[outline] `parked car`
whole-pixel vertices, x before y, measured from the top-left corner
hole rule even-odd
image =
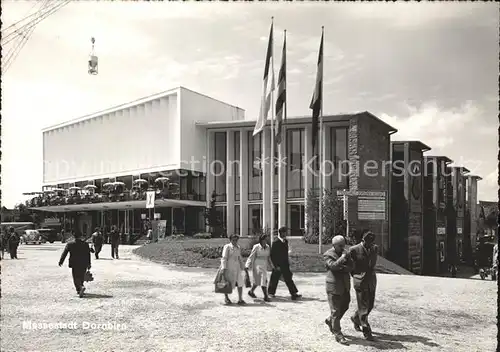
[[[38,230],[25,230],[25,234],[22,237],[22,238],[21,242],[25,244],[39,244],[43,243],[43,240],[41,235]]]
[[[54,243],[55,241],[59,241],[61,240],[61,236],[60,235],[55,229],[46,228],[42,228],[37,230],[40,234],[43,240],[47,241],[50,243]]]

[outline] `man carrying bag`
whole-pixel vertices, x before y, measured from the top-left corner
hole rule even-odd
[[[83,297],[85,290],[84,283],[87,270],[90,270],[91,266],[91,261],[90,248],[87,242],[82,239],[81,233],[77,232],[74,234],[75,240],[67,244],[60,258],[59,265],[61,268],[69,252],[70,255],[69,260],[69,266],[72,270],[72,275],[75,288],[79,296]]]

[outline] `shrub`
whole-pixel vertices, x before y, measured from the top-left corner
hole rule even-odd
[[[219,246],[213,247],[207,245],[207,246],[198,247],[186,248],[186,250],[196,253],[200,254],[201,256],[205,258],[214,259],[221,258],[222,256],[223,246]]]
[[[176,240],[184,240],[184,235],[182,234],[175,234],[177,235],[173,235],[172,234],[171,239]]]
[[[211,239],[212,237],[211,233],[198,233],[194,235],[193,238],[198,239]]]
[[[343,203],[337,195],[335,189],[331,190],[325,189],[323,192],[323,211],[322,215],[323,219],[323,226],[325,230],[322,237],[322,243],[325,244],[329,243],[334,236],[339,234],[345,236],[346,224],[345,220],[343,220]],[[319,244],[319,199],[316,193],[311,188],[308,192],[307,216],[308,220],[308,226],[307,233],[304,234],[304,241],[309,244]]]

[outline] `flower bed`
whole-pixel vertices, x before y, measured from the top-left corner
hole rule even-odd
[[[166,264],[174,264],[194,267],[215,268],[219,268],[223,246],[229,241],[224,238],[205,239],[184,237],[182,238],[170,238],[157,243],[148,244],[134,250],[134,253],[140,256],[153,261]],[[295,272],[324,272],[325,270],[322,255],[317,254],[319,246],[315,245],[306,244],[301,240],[291,240],[292,255],[290,255],[291,269]],[[244,260],[250,255],[251,247],[255,240],[245,238],[241,238],[240,243]],[[325,245],[324,250],[328,248]]]

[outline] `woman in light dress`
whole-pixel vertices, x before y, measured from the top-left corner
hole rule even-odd
[[[268,302],[270,301],[267,290],[268,279],[267,278],[267,271],[272,269],[272,263],[270,259],[270,246],[267,241],[268,235],[262,234],[259,238],[259,243],[254,245],[252,249],[251,253],[247,260],[246,265],[246,270],[252,267],[253,281],[253,285],[251,289],[248,293],[249,296],[253,298],[257,298],[254,292],[257,286],[261,286],[264,296],[264,301]]]
[[[239,236],[240,235],[234,234],[229,237],[230,242],[223,247],[221,265],[225,279],[230,283],[232,288],[237,287],[238,295],[238,305],[244,305],[246,304],[242,297],[244,279],[243,270],[245,269],[240,247],[238,244]],[[225,304],[232,304],[228,294],[225,294]]]

